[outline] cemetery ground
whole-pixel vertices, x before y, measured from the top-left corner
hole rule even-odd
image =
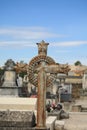
[[[83,112],[70,112],[69,115],[69,119],[63,119],[65,123],[64,124],[64,130],[87,130],[87,113]]]
[[[74,129],[79,130],[87,130],[87,111],[83,112],[69,112],[69,119],[63,119],[65,123],[64,124],[64,129],[67,130],[76,130]],[[81,107],[86,108],[87,108],[87,97],[83,98],[80,99],[75,101],[75,106],[80,106],[81,104]]]
[[[70,102],[69,106],[70,104],[70,110],[69,107],[65,108],[66,113],[67,112],[69,112],[69,117],[70,118],[66,119],[59,120],[55,119],[60,122],[61,121],[65,122],[64,123],[64,129],[60,129],[63,130],[75,130],[73,129],[80,130],[87,130],[87,112],[71,112],[71,106],[72,106]],[[15,109],[19,110],[23,110],[23,109],[27,110],[31,110],[31,109],[36,112],[36,98],[0,98],[0,109],[9,109],[10,106],[11,110],[17,110]],[[82,99],[78,100],[75,102],[76,103],[74,104],[78,106],[79,104],[85,107],[87,107],[87,102],[85,98],[84,100]],[[56,130],[52,128],[56,128],[54,127],[53,127],[51,125],[51,129],[49,130]],[[47,121],[48,117],[48,115],[46,119]],[[49,122],[52,120],[48,121],[48,125],[49,123]],[[60,130],[59,128],[58,130]]]

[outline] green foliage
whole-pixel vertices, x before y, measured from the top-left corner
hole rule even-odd
[[[18,63],[23,64],[24,64],[24,61],[22,60]]]
[[[75,66],[79,66],[77,65],[81,66],[82,65],[80,61],[76,61],[74,64]]]
[[[20,77],[24,78],[24,75],[28,74],[26,73],[28,72],[20,72],[19,75]]]
[[[0,69],[0,78],[4,73],[4,69]]]

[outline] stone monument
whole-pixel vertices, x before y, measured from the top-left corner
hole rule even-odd
[[[15,63],[12,59],[8,59],[5,64],[4,69],[5,71],[3,77],[3,83],[1,87],[0,85],[0,96],[12,96],[10,97],[14,96],[12,97],[18,97],[19,96],[19,92],[21,88],[18,86],[17,85],[17,76],[14,68],[15,64]]]
[[[53,80],[54,80],[52,76],[60,72],[61,73],[67,73],[68,69],[69,71],[68,65],[62,65],[56,64],[54,60],[51,58],[47,56],[47,47],[49,44],[44,42],[43,40],[41,43],[37,43],[38,47],[38,56],[35,57],[30,61],[29,66],[29,81],[37,87],[38,87],[38,92],[37,107],[37,127],[35,127],[39,130],[41,129],[42,130],[47,130],[46,125],[46,107],[45,109],[46,105],[46,87],[48,87],[52,85],[53,84]]]

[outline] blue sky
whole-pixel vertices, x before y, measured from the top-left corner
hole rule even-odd
[[[62,64],[66,63],[73,64],[78,60],[80,60],[82,64],[87,65],[87,0],[0,0],[0,65],[3,65],[6,61],[6,60],[10,58],[14,60],[15,62],[19,62],[22,60],[27,63],[35,56],[38,54],[37,46],[36,43],[41,41],[44,40],[44,41],[49,43],[47,55],[51,57],[57,62]]]

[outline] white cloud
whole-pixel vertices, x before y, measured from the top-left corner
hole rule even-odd
[[[87,41],[69,41],[65,42],[60,42],[52,43],[49,45],[54,46],[67,46],[65,47],[72,46],[77,46],[85,44],[87,44]]]
[[[20,27],[16,28],[18,27],[14,28],[15,27],[11,28],[0,28],[0,35],[3,36],[10,36],[11,38],[22,39],[41,39],[50,38],[65,37],[64,35],[63,35],[52,33],[48,30],[46,28],[40,27],[27,27],[23,28],[25,27],[19,28]]]
[[[24,40],[12,41],[0,41],[0,45],[1,47],[8,46],[12,47],[13,46],[18,47],[22,46],[20,47],[36,47],[36,40],[32,40],[34,39],[30,40],[32,39],[28,40]],[[54,43],[50,43],[50,47],[55,47],[59,46],[64,47],[73,46],[77,46],[85,44],[87,44],[87,41],[69,41],[67,42],[60,42]],[[59,50],[57,51],[58,53],[63,52],[69,52],[69,50]]]
[[[60,53],[67,53],[72,51],[70,50],[58,50],[55,52]]]
[[[0,28],[0,39],[3,41],[0,41],[0,46],[16,46],[21,45],[22,47],[26,46],[24,47],[35,47],[36,40],[40,41],[41,40],[49,38],[49,42],[50,40],[50,38],[55,38],[53,39],[57,38],[64,37],[62,38],[66,37],[65,35],[61,35],[59,34],[53,33],[48,29],[44,27],[9,27],[7,28]],[[64,47],[73,46],[77,46],[85,44],[87,44],[87,41],[65,41],[63,42],[58,42],[50,43],[50,47],[53,46],[57,47],[58,46]]]
[[[5,46],[10,47],[18,47],[16,48],[25,47],[36,47],[36,44],[32,43],[34,42],[29,41],[0,41],[0,47],[7,47]]]
[[[17,47],[21,46],[22,47],[34,47],[37,45],[35,44],[37,40],[38,41],[48,38],[53,38],[66,37],[63,35],[59,35],[55,33],[52,33],[49,29],[42,27],[10,27],[6,28],[0,28],[0,37],[1,41],[0,42],[0,46]]]

